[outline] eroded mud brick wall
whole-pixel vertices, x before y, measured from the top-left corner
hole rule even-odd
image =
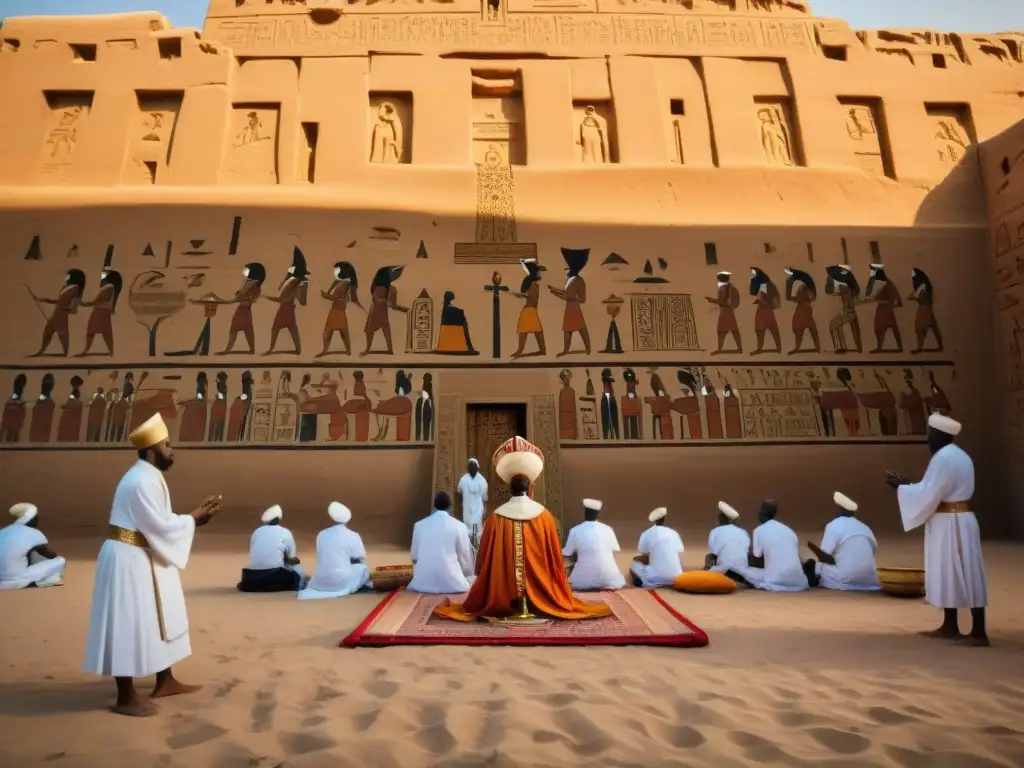
[[[582,496],[604,498],[607,518],[633,532],[653,506],[667,505],[681,526],[704,526],[723,497],[752,517],[758,498],[776,496],[797,526],[823,525],[837,487],[862,502],[863,517],[884,531],[899,529],[893,497],[881,483],[883,469],[921,471],[928,413],[950,413],[965,423],[963,442],[978,460],[978,505],[987,533],[1009,533],[1013,486],[997,439],[1020,440],[1015,310],[994,311],[993,279],[1024,237],[1014,213],[1024,200],[1012,181],[1024,140],[1012,127],[1024,103],[1024,34],[969,36],[914,30],[854,32],[844,22],[812,17],[806,3],[698,0],[682,3],[516,0],[376,4],[213,1],[204,31],[174,29],[158,14],[8,20],[0,31],[0,250],[3,255],[0,459],[4,503],[31,498],[71,527],[101,530],[116,478],[131,460],[126,434],[153,412],[164,414],[180,452],[171,487],[182,508],[216,489],[241,513],[226,525],[250,526],[264,506],[281,502],[295,527],[319,525],[329,499],[344,499],[369,537],[404,542],[435,487],[453,488],[469,455],[485,464],[503,435],[519,430],[543,447],[549,462],[537,494],[569,525],[579,519]]]

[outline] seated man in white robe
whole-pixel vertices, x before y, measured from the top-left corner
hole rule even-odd
[[[665,525],[667,509],[662,506],[650,512],[648,518],[652,525],[641,534],[638,545],[638,554],[634,559],[631,566],[631,573],[635,586],[651,588],[673,585],[676,577],[682,572],[683,541],[678,533]]]
[[[415,523],[412,536],[411,555],[414,566],[413,577],[407,588],[409,591],[432,594],[460,594],[468,592],[474,580],[474,560],[468,525],[450,516],[452,501],[448,492],[440,491],[434,497],[432,513],[426,518]]]
[[[352,515],[351,510],[335,500],[328,506],[328,514],[335,524],[319,533],[316,542],[316,570],[307,587],[298,592],[299,599],[316,599],[349,596],[370,584],[370,570],[365,562],[366,552],[360,535],[347,527]]]
[[[250,558],[248,567],[242,570],[242,577],[237,587],[240,592],[265,592],[296,591],[304,588],[309,580],[300,564],[294,538],[290,530],[282,526],[283,510],[279,505],[274,505],[264,512],[261,519],[262,525],[255,530],[250,541]]]
[[[980,528],[970,505],[975,483],[973,460],[954,442],[961,429],[960,423],[946,416],[932,413],[928,421],[928,442],[932,455],[923,479],[915,485],[897,474],[888,473],[887,483],[897,490],[902,521],[906,532],[925,525],[925,585],[927,602],[945,612],[940,629],[922,633],[929,636],[956,640],[968,645],[985,646],[990,645],[985,624],[985,609],[987,602],[987,577],[981,545]],[[968,636],[960,635],[957,612],[961,608],[970,608],[973,628]]]
[[[755,588],[771,591],[801,591],[810,588],[803,568],[798,537],[792,529],[775,519],[778,511],[778,504],[773,500],[764,500],[761,505],[759,516],[761,523],[753,532],[751,551],[748,557],[749,566],[743,575]]]
[[[808,541],[808,546],[818,559],[805,560],[804,569],[811,586],[848,591],[874,591],[880,589],[875,561],[877,541],[870,528],[854,516],[859,507],[852,499],[837,491],[834,495],[834,502],[839,510],[838,516],[826,525],[820,547]]]
[[[158,412],[129,434],[129,440],[138,453],[138,460],[121,479],[115,492],[109,519],[109,536],[101,548],[97,562],[84,665],[85,672],[114,677],[117,688],[116,714],[145,718],[156,713],[155,705],[138,697],[132,678],[156,674],[156,682],[151,699],[193,693],[201,687],[181,683],[172,675],[172,665],[191,655],[188,620],[180,573],[186,567],[196,529],[206,524],[220,512],[221,496],[211,496],[189,514],[172,513],[170,494],[163,475],[173,466],[174,457],[166,425]]]
[[[598,517],[603,505],[601,501],[592,499],[583,499],[584,521],[569,530],[562,555],[573,563],[569,578],[569,584],[575,591],[614,590],[624,587],[626,582],[615,560],[615,553],[621,551],[613,528],[599,521]]]
[[[50,548],[46,537],[39,529],[38,509],[34,504],[20,503],[11,507],[9,511],[15,522],[0,530],[0,590],[11,590],[33,587],[61,586],[66,561]]]
[[[739,517],[738,511],[724,501],[719,501],[718,524],[709,534],[708,551],[705,562],[705,570],[725,574],[739,584],[751,586],[744,575],[748,567],[748,557],[751,545],[751,539],[747,531],[736,524]]]
[[[477,459],[471,457],[467,463],[467,472],[460,478],[456,492],[456,497],[460,501],[462,509],[462,521],[468,528],[474,555],[479,545],[482,530],[485,508],[488,497],[488,484],[486,479],[479,471],[479,463]]]

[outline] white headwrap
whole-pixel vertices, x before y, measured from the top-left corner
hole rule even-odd
[[[850,512],[856,512],[858,509],[858,504],[841,492],[836,491],[834,494],[834,503],[841,508]]]
[[[280,505],[273,505],[264,512],[261,519],[264,524],[269,523],[275,520],[280,520],[283,516],[283,510]]]
[[[30,503],[16,503],[8,511],[15,519],[13,525],[25,525],[32,521],[38,514],[38,508],[34,505]]]
[[[737,510],[727,503],[723,501],[719,501],[718,506],[720,512],[731,521],[735,521],[740,516]]]
[[[928,426],[937,430],[955,437],[961,432],[962,425],[954,419],[938,413],[932,413],[928,419]]]
[[[335,523],[346,524],[351,520],[352,514],[348,507],[336,501],[332,501],[328,507],[328,513],[330,517]]]
[[[599,512],[602,508],[603,504],[600,500],[590,499],[584,499],[583,504],[584,508],[590,510]]]
[[[667,509],[663,507],[655,508],[648,516],[649,521],[653,523],[666,517],[667,513]]]

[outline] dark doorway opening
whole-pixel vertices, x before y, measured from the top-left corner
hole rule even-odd
[[[488,513],[509,499],[508,487],[494,472],[491,459],[495,451],[508,439],[516,435],[529,439],[527,427],[527,409],[525,403],[494,403],[468,404],[466,416],[466,458],[476,458],[480,464],[480,471],[487,480],[489,490],[486,508]]]

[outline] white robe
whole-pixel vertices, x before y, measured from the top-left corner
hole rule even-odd
[[[474,478],[468,473],[464,474],[459,481],[458,490],[461,495],[463,521],[470,530],[470,536],[473,541],[479,541],[488,493],[488,485],[486,479],[479,471]]]
[[[925,581],[927,602],[938,608],[984,608],[987,604],[987,579],[981,545],[980,528],[973,512],[953,513],[936,513],[940,502],[968,502],[973,497],[975,481],[974,465],[969,456],[954,443],[941,449],[932,456],[924,476],[919,483],[900,486],[897,491],[903,525],[906,532],[925,525]]]
[[[733,524],[719,525],[712,529],[709,535],[708,546],[709,553],[716,556],[716,564],[709,569],[714,572],[723,573],[731,571],[743,576],[749,565],[748,555],[751,547],[751,539],[747,531]]]
[[[569,576],[569,583],[572,588],[579,591],[610,589],[619,589],[625,586],[625,579],[615,562],[614,553],[621,551],[613,528],[598,521],[586,521],[574,527],[569,531],[562,554],[567,557],[576,556],[576,561]]]
[[[300,564],[292,565],[286,562],[284,558],[295,558],[297,554],[297,549],[293,535],[290,530],[279,525],[262,525],[253,532],[250,542],[250,558],[248,568],[252,570],[269,570],[283,567],[296,573],[304,580],[306,576],[304,569]]]
[[[191,654],[188,622],[180,574],[187,564],[195,531],[195,519],[190,515],[177,515],[172,512],[169,494],[162,471],[140,459],[124,475],[115,492],[109,520],[111,525],[143,534],[148,542],[149,550],[111,539],[104,542],[97,563],[84,665],[84,671],[106,676],[123,677],[146,676],[168,668]]]
[[[416,592],[434,594],[460,594],[468,591],[474,580],[474,561],[468,527],[444,511],[435,510],[430,516],[415,523],[412,537],[411,556],[414,563],[413,579],[406,589]]]
[[[352,563],[352,560],[365,560],[366,553],[361,537],[343,524],[337,524],[319,532],[316,543],[317,562],[315,572],[307,587],[298,592],[298,599],[317,599],[347,596],[358,591],[370,582],[370,571],[365,562]]]
[[[835,565],[818,562],[815,567],[822,588],[850,591],[871,591],[880,589],[874,555],[877,550],[877,541],[869,527],[853,516],[839,516],[826,525],[820,547],[824,553],[832,555],[835,560]]]
[[[25,588],[34,584],[38,587],[54,586],[60,583],[66,564],[64,557],[46,559],[31,551],[49,542],[39,529],[17,522],[0,530],[0,590],[12,590]]]
[[[683,571],[680,556],[684,550],[683,540],[676,531],[663,525],[653,525],[642,533],[638,543],[638,553],[649,555],[649,564],[633,561],[631,569],[635,575],[639,577],[644,587],[672,586],[676,577]]]
[[[764,557],[764,568],[747,567],[743,575],[754,587],[770,591],[800,591],[810,588],[802,566],[799,539],[792,529],[773,518],[755,528],[752,538],[752,552],[755,557]]]

